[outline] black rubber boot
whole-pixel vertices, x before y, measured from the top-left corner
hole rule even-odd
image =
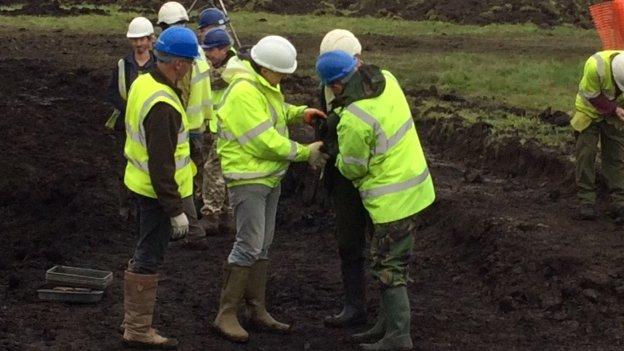
[[[367,319],[366,304],[366,283],[364,267],[364,260],[349,260],[341,259],[341,266],[344,290],[345,290],[345,300],[343,309],[339,314],[331,316],[325,318],[324,323],[327,327],[339,328],[362,325],[366,324]]]

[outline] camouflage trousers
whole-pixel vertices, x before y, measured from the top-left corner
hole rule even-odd
[[[232,211],[229,204],[226,185],[222,174],[220,162],[216,149],[217,139],[215,135],[211,135],[211,140],[206,143],[207,149],[205,153],[206,157],[203,169],[202,195],[204,206],[200,209],[203,216],[214,218],[224,214],[231,213]]]
[[[409,279],[408,272],[408,265],[412,252],[414,239],[412,234],[416,227],[415,216],[411,216],[404,219],[387,223],[374,225],[374,231],[370,247],[370,266],[373,276],[381,285],[383,289],[398,286],[406,285]]]

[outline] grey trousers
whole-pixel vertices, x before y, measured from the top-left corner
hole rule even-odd
[[[268,260],[268,252],[274,236],[277,206],[281,191],[281,185],[274,188],[262,185],[240,185],[228,189],[230,202],[233,208],[236,221],[236,240],[228,259],[228,263],[243,266],[251,266],[258,260]]]

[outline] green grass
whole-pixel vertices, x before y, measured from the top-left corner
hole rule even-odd
[[[291,33],[295,34],[316,33],[324,33],[337,27],[348,28],[355,33],[397,36],[411,36],[467,35],[491,37],[506,37],[523,36],[535,38],[556,36],[563,38],[572,36],[576,39],[595,38],[593,31],[582,30],[569,26],[562,26],[549,30],[543,30],[532,24],[517,25],[513,24],[493,24],[485,26],[467,25],[460,25],[446,22],[428,21],[413,21],[370,18],[356,18],[325,16],[303,16],[299,15],[287,16],[263,13],[238,12],[231,15],[236,24],[245,23],[239,26],[242,31],[253,33]]]
[[[317,34],[324,33],[336,27],[347,28],[356,33],[407,37],[420,36],[431,36],[464,35],[501,38],[522,36],[538,41],[544,38],[573,38],[577,40],[595,39],[596,35],[593,31],[583,30],[566,25],[547,30],[541,29],[533,24],[494,24],[485,26],[463,25],[433,21],[417,21],[395,20],[372,18],[354,18],[329,16],[295,15],[288,16],[255,12],[234,12],[230,14],[239,32],[243,34],[261,34],[280,33],[303,34]],[[101,33],[124,33],[126,24],[134,17],[140,15],[155,19],[156,13],[121,12],[117,6],[100,7],[110,12],[110,16],[90,15],[63,17],[10,16],[0,16],[4,25],[20,27],[50,28]],[[16,9],[12,5],[2,9]]]
[[[428,21],[421,22],[370,18],[352,18],[325,16],[287,16],[264,13],[236,12],[230,14],[240,37],[257,37],[268,34],[299,35],[309,36],[306,47],[301,47],[299,74],[313,74],[316,49],[323,35],[334,27],[347,28],[363,38],[365,60],[391,70],[406,86],[423,87],[435,85],[442,91],[455,91],[467,97],[486,97],[500,103],[534,110],[533,114],[548,107],[565,111],[571,110],[585,59],[599,49],[600,43],[595,31],[562,26],[546,30],[531,24],[496,24],[484,26],[465,25]],[[138,14],[154,19],[157,12],[143,14],[122,12],[117,7],[105,7],[109,16],[89,15],[66,17],[0,16],[0,25],[35,30],[61,30],[65,32],[94,33],[123,37],[128,22]],[[494,118],[491,122],[500,134],[519,129],[526,133],[538,135],[564,135],[530,118]],[[414,43],[414,47],[378,47],[366,42],[368,35],[378,36],[375,42],[382,42],[385,37],[404,38]],[[470,111],[464,111],[466,121],[471,122]],[[554,143],[559,145],[561,137],[553,137]],[[449,42],[460,43],[455,46],[444,44]],[[417,43],[426,44],[421,48]]]
[[[452,37],[466,38],[476,42],[485,41],[480,47],[487,49],[487,43],[494,42],[491,52],[465,52],[461,49],[448,51],[436,50],[427,51],[406,49],[386,51],[365,45],[365,59],[393,71],[406,84],[414,86],[435,85],[442,89],[453,90],[467,96],[487,96],[514,105],[534,109],[542,109],[549,106],[562,110],[570,110],[584,59],[591,54],[597,43],[595,32],[564,26],[545,31],[531,24],[517,25],[498,24],[485,26],[463,25],[429,21],[421,22],[367,18],[349,18],[325,16],[286,16],[263,13],[237,12],[231,14],[240,36],[256,36],[272,33],[300,34],[316,36],[319,40],[310,46],[316,47],[325,32],[337,26],[350,29],[356,33],[360,33],[434,40],[439,39],[440,43]],[[115,7],[107,7],[110,16],[89,15],[66,17],[0,16],[3,25],[36,29],[51,29],[91,33],[124,34],[127,23],[138,14],[121,12]],[[518,46],[517,53],[512,55],[495,50],[496,38],[502,42],[511,41]],[[307,57],[301,56],[300,60],[302,69],[300,73],[313,74],[314,56]],[[571,43],[588,49],[586,54],[567,54],[564,45]],[[544,42],[551,43],[545,53],[535,49]],[[528,48],[526,53],[522,54],[523,45]],[[561,51],[556,49],[561,44]]]

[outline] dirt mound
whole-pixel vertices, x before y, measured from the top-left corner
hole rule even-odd
[[[492,126],[484,122],[478,122],[466,127],[464,119],[458,116],[445,120],[429,120],[421,123],[423,134],[434,152],[465,160],[467,166],[479,169],[488,169],[511,177],[526,176],[548,178],[558,182],[569,183],[573,170],[571,162],[558,152],[546,148],[536,140],[525,140],[515,137],[494,138],[491,131]]]
[[[0,15],[22,15],[45,16],[60,16],[79,15],[90,14],[105,15],[108,13],[102,9],[92,8],[81,8],[75,7],[63,8],[58,0],[54,0],[52,1],[37,2],[37,1],[27,3],[17,10],[8,10],[0,11]]]
[[[307,2],[303,3],[284,0],[263,1],[255,0],[233,0],[233,4],[238,8],[253,10],[259,10],[290,14],[328,14],[348,16],[365,16],[397,18],[411,20],[425,20],[448,21],[470,24],[513,23],[521,23],[530,22],[547,27],[564,23],[569,23],[586,28],[591,26],[586,2],[578,0],[538,1],[532,0],[501,0],[471,1],[455,0],[431,1],[399,0],[395,1],[379,1],[369,0],[355,1],[333,0],[318,2]]]

